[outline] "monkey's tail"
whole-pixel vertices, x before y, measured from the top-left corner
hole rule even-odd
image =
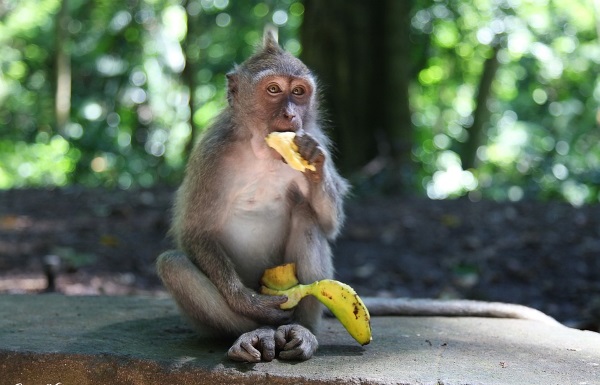
[[[372,316],[443,316],[466,317],[484,317],[518,319],[533,320],[553,325],[563,325],[553,318],[538,310],[523,305],[495,302],[490,302],[471,300],[446,300],[424,299],[394,298],[367,297],[362,299]]]

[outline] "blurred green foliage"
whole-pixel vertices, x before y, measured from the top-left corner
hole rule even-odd
[[[600,181],[600,116],[598,107],[600,100],[600,53],[598,9],[586,0],[536,0],[456,1],[434,1],[416,11],[412,21],[415,34],[432,35],[427,62],[417,76],[411,96],[413,116],[418,145],[414,146],[414,157],[421,166],[422,186],[433,199],[470,193],[471,197],[518,200],[525,198],[563,198],[576,205],[588,202],[598,202]],[[467,141],[473,119],[474,101],[484,61],[492,55],[492,46],[498,47],[498,68],[486,106],[490,113],[489,121],[485,124],[485,137],[477,151],[477,164],[474,169],[462,170],[460,159],[461,145]]]
[[[297,54],[301,46],[295,37],[302,20],[303,6],[296,1],[268,2],[240,2],[233,5],[227,0],[178,1],[168,0],[89,1],[85,0],[8,0],[0,4],[0,188],[63,185],[78,183],[90,186],[146,187],[159,183],[175,183],[180,180],[186,156],[184,149],[190,139],[191,119],[202,130],[224,105],[225,73],[252,53],[262,36],[262,28],[267,22],[279,25],[280,40],[288,50]],[[68,39],[62,42],[70,58],[72,91],[69,123],[60,129],[56,123],[55,102],[57,62],[57,26],[61,6],[67,6],[68,23],[58,26],[66,30]],[[200,62],[195,78],[193,113],[189,108],[190,90],[182,75],[187,59]],[[194,21],[197,35],[187,37],[188,18]],[[185,57],[182,46],[186,37],[190,48]]]
[[[180,181],[193,128],[201,132],[224,105],[225,73],[249,56],[260,39],[265,23],[278,25],[281,44],[290,52],[300,54],[299,32],[305,11],[301,1],[159,0],[6,0],[0,3],[0,188],[78,184],[127,188]],[[423,0],[415,2],[411,28],[416,42],[406,58],[424,57],[411,83],[410,93],[414,130],[413,159],[418,166],[417,177],[424,193],[437,199],[468,194],[474,199],[563,198],[576,205],[598,201],[600,181],[600,54],[598,10],[587,0]],[[461,163],[461,152],[473,122],[474,102],[484,63],[496,48],[499,63],[486,107],[489,113],[475,167],[465,170]],[[55,104],[60,50],[69,56],[71,85],[70,112],[67,124],[58,124]],[[191,78],[184,76],[186,64],[195,68]],[[61,6],[68,17],[60,19]]]

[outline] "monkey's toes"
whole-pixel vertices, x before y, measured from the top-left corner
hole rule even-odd
[[[253,331],[242,334],[234,343],[229,350],[227,354],[228,358],[235,361],[255,363],[263,361],[269,362],[273,360],[275,356],[275,340],[274,335],[275,331],[271,328],[260,328]]]
[[[313,333],[303,326],[296,324],[279,326],[275,334],[275,340],[277,348],[281,350],[278,356],[280,359],[289,360],[298,360],[302,361],[310,359],[316,351],[318,347],[318,342]]]

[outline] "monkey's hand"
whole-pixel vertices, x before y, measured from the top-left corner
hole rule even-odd
[[[306,133],[298,133],[294,138],[294,143],[298,148],[298,152],[302,158],[315,167],[315,171],[307,170],[305,171],[305,175],[313,182],[320,182],[323,178],[323,167],[325,160],[325,155],[319,143],[310,135]]]
[[[287,360],[306,360],[312,357],[312,356],[318,347],[318,342],[313,333],[306,328],[298,324],[281,325],[277,330],[274,337],[277,349],[282,351],[279,354],[279,358]]]
[[[272,296],[259,294],[249,289],[244,289],[237,294],[235,299],[230,302],[231,307],[237,312],[250,318],[261,324],[274,325],[276,326],[288,323],[290,322],[293,314],[293,310],[281,310],[280,305],[288,300],[286,296]]]
[[[229,350],[227,354],[230,359],[236,361],[256,363],[261,361],[272,361],[275,356],[275,329],[264,327],[243,334],[237,339]]]

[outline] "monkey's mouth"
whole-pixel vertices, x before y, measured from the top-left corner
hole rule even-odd
[[[301,127],[301,122],[296,119],[291,120],[283,119],[274,119],[271,125],[272,131],[281,132],[297,132]]]
[[[280,124],[282,125],[275,124],[274,123],[272,132],[298,132],[300,128],[300,127],[297,126],[288,122],[285,123],[287,124]]]
[[[295,126],[288,123],[284,124],[280,124],[282,125],[274,124],[272,127],[273,131],[276,132],[294,132],[298,131],[298,127]]]

